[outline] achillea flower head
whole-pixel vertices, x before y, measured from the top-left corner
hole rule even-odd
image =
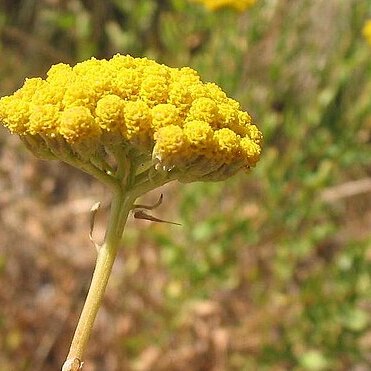
[[[98,252],[96,264],[90,289],[75,332],[67,358],[63,366],[62,371],[81,370],[83,357],[120,243],[125,224],[130,211],[134,209],[134,216],[150,220],[162,221],[147,214],[142,209],[152,209],[156,206],[135,205],[135,200],[145,193],[175,179],[183,182],[223,180],[241,170],[254,166],[259,159],[262,145],[262,135],[249,114],[241,110],[239,103],[229,97],[215,84],[202,82],[197,72],[187,67],[179,69],[165,66],[145,58],[134,58],[130,56],[116,55],[109,60],[92,59],[75,65],[57,64],[50,69],[45,80],[39,78],[27,79],[22,87],[12,95],[0,98],[0,121],[13,133],[18,135],[29,149],[37,156],[46,159],[59,159],[92,175],[110,187],[113,192],[111,211],[104,242],[100,245],[94,243]],[[90,238],[93,243],[92,232],[97,205],[92,210]]]
[[[242,12],[247,9],[256,4],[256,0],[193,0],[195,1],[203,4],[208,10],[213,11],[220,10],[218,9],[225,8],[232,8],[236,10],[237,11]]]
[[[370,46],[371,44],[371,19],[370,19],[365,22],[362,32],[364,37]]]
[[[45,80],[38,78],[27,79],[22,87],[12,95],[0,99],[0,120],[13,133],[18,135],[36,155],[47,158],[57,158],[82,168],[86,171],[114,178],[125,173],[122,168],[127,166],[131,173],[130,177],[133,187],[148,178],[155,182],[160,177],[163,183],[174,178],[185,182],[203,180],[221,180],[242,169],[254,166],[259,159],[262,143],[262,135],[249,114],[241,110],[239,103],[229,97],[215,84],[202,82],[197,72],[187,67],[178,69],[165,66],[145,58],[134,58],[130,56],[116,55],[109,60],[98,60],[93,58],[72,67],[62,63],[51,67]]]

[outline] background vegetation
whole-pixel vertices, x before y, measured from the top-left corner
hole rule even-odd
[[[227,9],[213,13],[184,0],[108,0],[2,0],[0,8],[0,95],[11,93],[21,85],[26,76],[43,76],[51,64],[62,61],[72,63],[91,57],[109,57],[116,53],[150,57],[172,66],[188,65],[198,70],[204,81],[215,81],[257,119],[265,136],[265,148],[261,162],[248,176],[241,174],[223,183],[171,184],[163,189],[165,200],[162,207],[155,211],[156,216],[182,223],[182,227],[130,220],[103,307],[99,313],[84,369],[113,371],[210,370],[371,370],[371,162],[370,139],[371,117],[371,48],[362,37],[362,26],[371,13],[369,0],[259,0],[256,6],[241,15]],[[25,150],[18,139],[0,130],[0,370],[57,370],[62,363],[88,287],[96,254],[88,238],[90,205],[100,199],[105,206],[98,214],[94,238],[102,239],[108,199],[105,189],[87,176],[61,163],[39,161]],[[142,200],[150,203],[157,200],[160,190]]]

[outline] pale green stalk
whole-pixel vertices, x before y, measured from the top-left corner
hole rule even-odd
[[[128,215],[133,206],[134,198],[123,191],[116,193],[112,201],[105,241],[99,250],[90,288],[75,332],[67,358],[63,366],[62,371],[76,371],[81,369],[83,357],[92,331],[94,321],[102,301],[103,297],[113,266]]]
[[[67,358],[62,368],[62,371],[76,371],[81,370],[83,362],[83,358],[98,310],[102,302],[104,294],[112,269],[122,237],[123,232],[129,213],[135,206],[134,201],[140,196],[176,178],[176,174],[167,173],[165,174],[155,174],[152,178],[148,171],[142,174],[147,178],[141,183],[137,185],[135,176],[136,172],[136,167],[133,168],[124,151],[118,147],[113,150],[113,154],[117,161],[117,169],[114,176],[110,176],[96,171],[96,168],[88,166],[82,167],[86,171],[111,187],[114,193],[104,244],[99,249],[96,264],[88,294],[73,338]],[[74,158],[63,159],[68,160],[73,164]]]

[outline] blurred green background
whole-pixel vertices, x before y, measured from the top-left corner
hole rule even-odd
[[[254,116],[266,139],[262,159],[249,175],[242,173],[222,183],[171,184],[145,197],[147,203],[156,201],[161,191],[166,195],[162,206],[154,211],[155,216],[182,223],[182,227],[130,220],[102,308],[97,319],[84,367],[84,371],[261,370],[371,370],[371,100],[371,47],[362,36],[363,23],[371,16],[370,0],[258,0],[255,6],[240,14],[226,8],[214,13],[186,0],[38,0],[1,0],[0,5],[0,95],[9,94],[22,85],[25,77],[44,76],[50,65],[61,61],[73,64],[90,57],[107,58],[117,53],[151,57],[172,67],[189,66],[198,70],[203,80],[216,82]],[[57,370],[62,365],[88,288],[96,252],[88,239],[90,206],[99,199],[104,203],[95,227],[96,240],[102,239],[109,198],[105,189],[84,174],[61,163],[39,161],[26,151],[19,140],[0,129],[0,370]]]

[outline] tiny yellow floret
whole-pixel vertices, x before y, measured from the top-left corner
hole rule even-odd
[[[182,125],[182,120],[178,108],[174,105],[166,103],[168,104],[159,104],[153,107],[151,111],[152,119],[152,126],[155,131],[161,128],[172,124],[180,126]]]
[[[246,126],[246,135],[253,141],[257,144],[257,145],[262,146],[263,138],[262,134],[259,130],[256,125],[248,125],[250,126]]]
[[[165,167],[175,165],[180,161],[182,161],[182,157],[187,156],[188,143],[187,142],[186,137],[183,131],[179,126],[173,125],[168,125],[170,126],[160,128],[155,134],[156,144],[154,148],[154,157],[159,160]]]
[[[109,131],[114,131],[124,127],[125,116],[124,112],[125,108],[125,101],[116,95],[111,94],[103,96],[98,102],[96,106],[95,113],[99,126],[103,129]]]
[[[142,82],[139,95],[141,99],[145,102],[151,107],[157,104],[166,103],[168,97],[169,73],[166,68],[160,65],[158,66],[150,66],[144,70],[144,78]]]
[[[56,130],[58,126],[59,114],[58,107],[52,104],[46,104],[41,106],[35,105],[31,108],[30,112],[31,112],[29,119],[29,130],[30,134],[34,135],[38,134],[43,135],[50,137],[56,137]]]
[[[216,127],[220,117],[218,107],[216,103],[213,99],[205,97],[201,97],[194,100],[191,106],[187,117],[187,121],[191,121],[196,120],[204,121]]]
[[[240,137],[235,133],[231,130],[227,128],[223,128],[214,132],[214,139],[217,145],[215,151],[214,156],[218,159],[223,163],[230,164],[233,160],[233,159],[237,158],[238,152],[240,148]]]
[[[189,142],[191,151],[196,154],[211,155],[210,150],[213,148],[214,134],[212,127],[207,122],[199,120],[193,120],[195,121],[190,121],[185,124],[183,130],[188,142]]]
[[[11,132],[16,134],[23,135],[27,133],[28,129],[30,113],[30,103],[19,98],[15,96],[7,96],[0,99],[0,119],[4,124]]]
[[[15,92],[14,96],[20,99],[27,100],[31,100],[35,93],[37,91],[43,86],[44,82],[41,78],[26,78],[24,84],[19,90]]]
[[[118,70],[116,75],[113,80],[113,91],[119,96],[124,99],[128,100],[132,100],[137,99],[143,78],[142,74],[134,68],[128,68],[126,69]]]
[[[151,125],[151,111],[148,105],[144,102],[140,100],[126,102],[124,112],[126,133],[124,130],[123,133],[130,140],[136,140],[142,143],[143,141],[145,142],[152,136]]]
[[[261,147],[258,144],[247,137],[245,137],[240,142],[243,158],[247,165],[248,166],[254,166],[259,159],[261,151]]]
[[[89,109],[80,105],[75,107],[71,107],[66,110],[62,112],[60,119],[60,126],[59,131],[61,135],[65,138],[67,142],[72,143],[77,143],[81,142],[86,139],[94,138],[100,136],[101,130],[99,126],[94,119]]]

